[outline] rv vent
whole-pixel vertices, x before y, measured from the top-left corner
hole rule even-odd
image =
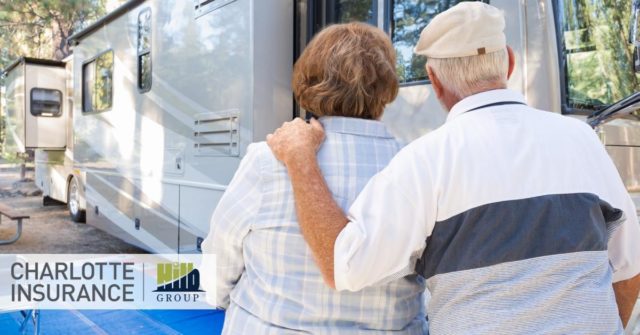
[[[239,156],[239,130],[238,111],[223,114],[219,113],[206,113],[197,115],[194,127],[194,146],[196,151],[196,155],[217,156]]]
[[[237,0],[194,0],[195,6],[195,19],[231,3]]]

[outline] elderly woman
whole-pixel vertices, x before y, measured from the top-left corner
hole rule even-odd
[[[225,334],[276,334],[302,332],[317,334],[369,334],[397,332],[405,334],[424,334],[427,330],[422,300],[424,281],[416,276],[394,278],[358,292],[338,292],[326,286],[300,231],[295,212],[294,199],[286,168],[275,158],[265,142],[250,145],[247,153],[212,217],[210,234],[203,244],[204,254],[215,254],[217,263],[215,286],[206,287],[214,281],[204,281],[205,290],[216,290],[218,307],[227,309],[224,328]],[[385,167],[401,146],[380,121],[385,105],[394,100],[399,89],[395,69],[395,53],[390,41],[383,31],[362,22],[328,26],[311,41],[295,65],[292,83],[295,97],[301,107],[317,115],[325,130],[326,139],[317,155],[321,171],[335,199],[346,211],[370,178]]]

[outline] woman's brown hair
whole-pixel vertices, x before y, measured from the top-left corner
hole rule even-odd
[[[395,68],[395,52],[388,36],[381,30],[366,23],[353,23],[332,25],[321,31],[308,45],[294,66],[292,84],[294,95],[301,107],[317,116],[343,116],[367,119],[379,119],[382,115],[385,105],[394,100],[397,95],[399,86]]]

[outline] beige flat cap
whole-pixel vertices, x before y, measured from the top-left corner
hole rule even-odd
[[[493,52],[506,48],[506,38],[504,33],[505,23],[503,12],[497,8],[481,2],[462,2],[436,16],[422,31],[418,42],[414,50],[416,54],[422,55],[432,58],[451,58],[471,56]]]

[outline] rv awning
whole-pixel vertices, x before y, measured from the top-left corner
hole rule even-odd
[[[126,13],[131,9],[136,7],[140,4],[146,0],[130,0],[125,3],[113,11],[98,20],[86,28],[74,34],[67,39],[67,43],[70,45],[75,45],[79,44],[81,40],[95,31],[102,27]]]
[[[56,60],[42,59],[27,57],[21,57],[10,64],[4,69],[0,72],[0,76],[5,76],[8,72],[12,70],[19,65],[24,63],[29,64],[43,65],[52,66],[64,67],[66,63]]]

